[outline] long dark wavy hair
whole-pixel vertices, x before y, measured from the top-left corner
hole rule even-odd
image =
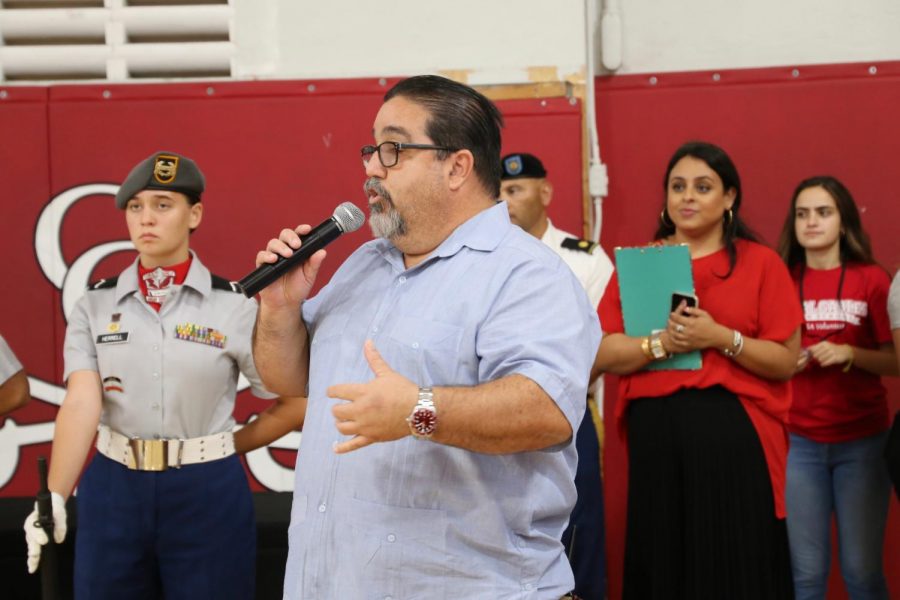
[[[736,239],[743,239],[757,242],[757,237],[740,217],[740,210],[742,199],[741,181],[735,165],[727,153],[721,148],[711,143],[700,141],[689,141],[680,146],[672,156],[668,164],[663,181],[663,206],[659,226],[654,235],[654,240],[659,240],[673,235],[676,229],[667,211],[667,200],[670,174],[675,165],[683,158],[690,157],[703,161],[720,177],[726,192],[731,189],[735,190],[735,197],[731,210],[731,218],[727,212],[723,215],[723,240],[729,259],[729,269],[721,278],[726,280],[732,273],[737,261]]]
[[[853,262],[868,264],[876,264],[871,248],[869,236],[863,228],[857,206],[850,192],[837,178],[827,175],[810,177],[800,182],[794,191],[786,218],[779,239],[777,250],[782,259],[790,269],[805,262],[805,249],[800,245],[796,233],[796,204],[798,197],[804,190],[816,187],[820,187],[828,193],[834,201],[841,219],[840,258],[842,264]]]

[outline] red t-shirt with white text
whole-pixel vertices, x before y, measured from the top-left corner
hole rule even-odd
[[[890,284],[889,276],[880,266],[851,263],[846,265],[843,283],[840,282],[841,267],[824,270],[806,268],[803,280],[803,299],[804,323],[802,330],[802,346],[806,348],[822,341],[872,349],[891,342],[891,331],[887,308],[887,297]],[[889,428],[889,419],[886,392],[879,376],[855,367],[844,373],[844,364],[823,367],[812,359],[807,367],[793,377],[793,402],[788,426],[791,432],[821,443],[835,443],[858,439],[879,433]],[[801,269],[797,267],[792,273],[799,298]]]

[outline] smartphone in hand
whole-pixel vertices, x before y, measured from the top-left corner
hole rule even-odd
[[[699,302],[698,297],[694,294],[683,292],[676,292],[678,291],[672,293],[671,302],[671,312],[675,312],[683,301],[687,307],[699,307]]]

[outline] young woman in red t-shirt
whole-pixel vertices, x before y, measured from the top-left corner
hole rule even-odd
[[[666,329],[652,339],[625,335],[617,276],[611,279],[599,309],[603,334],[596,367],[621,376],[615,419],[628,438],[629,480],[623,599],[680,599],[779,600],[793,597],[783,498],[787,445],[785,425],[790,402],[789,382],[798,356],[801,313],[792,294],[789,273],[775,252],[755,242],[739,215],[742,186],[736,169],[726,152],[711,144],[693,141],[679,148],[669,162],[664,179],[665,201],[655,239],[659,244],[688,244],[699,308],[686,308],[683,302],[670,316]],[[701,370],[645,370],[646,365],[672,354],[701,350]]]
[[[891,487],[883,455],[889,423],[886,393],[879,376],[898,372],[886,304],[890,280],[886,271],[876,264],[853,197],[843,184],[830,175],[804,180],[796,187],[779,243],[779,252],[791,271],[804,314],[801,353],[793,382],[793,401],[789,417],[790,443],[787,477],[788,528],[797,600],[825,599],[830,561],[830,525],[832,513],[836,516],[841,570],[851,600],[888,600],[883,568],[882,548]]]

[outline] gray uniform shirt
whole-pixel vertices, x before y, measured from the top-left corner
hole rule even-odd
[[[900,271],[894,276],[890,289],[888,300],[888,308],[890,319],[892,329],[900,329]]]
[[[232,291],[225,281],[212,276],[195,255],[184,283],[174,287],[158,313],[147,304],[139,288],[137,260],[116,279],[94,284],[78,302],[69,320],[64,347],[65,379],[77,370],[97,371],[102,381],[103,399],[102,423],[127,436],[148,439],[193,438],[231,430],[235,423],[232,415],[239,372],[243,373],[251,383],[255,395],[265,399],[275,397],[263,388],[251,355],[251,336],[257,308],[256,302]]]
[[[1,335],[0,337],[0,384],[4,383],[11,377],[22,369],[22,365],[19,361]]]

